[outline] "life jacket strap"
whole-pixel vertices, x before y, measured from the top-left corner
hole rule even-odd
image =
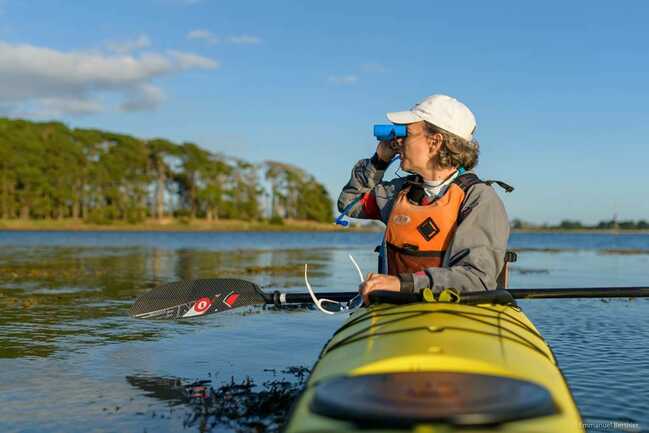
[[[424,180],[418,175],[412,179],[408,180],[404,186],[404,188],[408,188],[407,197],[412,203],[421,204],[423,200],[427,195],[424,186]],[[467,173],[462,169],[459,175],[449,184],[456,184],[465,192],[472,186],[479,183],[484,183],[475,173]]]
[[[466,173],[457,177],[452,183],[458,186],[465,192],[471,187],[475,185],[483,182],[476,174],[472,173]]]
[[[506,183],[498,180],[485,180],[484,183],[491,186],[494,183],[501,187],[507,193],[511,193],[515,188]]]
[[[407,255],[411,256],[424,257],[444,257],[445,251],[425,251],[420,250],[415,246],[405,245],[407,246],[400,247],[389,242],[386,243],[387,248],[396,252]]]

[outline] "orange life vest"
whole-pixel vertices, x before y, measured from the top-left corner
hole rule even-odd
[[[409,185],[400,191],[396,199],[388,220],[385,236],[385,246],[387,255],[388,275],[396,275],[403,273],[413,273],[421,271],[429,267],[437,267],[441,266],[444,255],[457,227],[459,214],[468,188],[481,181],[474,173],[467,173],[459,176],[449,185],[445,193],[430,204],[423,205],[415,204],[411,201],[419,203],[424,194],[423,189],[420,185],[414,184]]]

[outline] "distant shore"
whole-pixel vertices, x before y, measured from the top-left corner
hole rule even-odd
[[[319,232],[358,231],[366,232],[381,231],[375,226],[353,226],[347,229],[332,223],[296,220],[284,220],[282,224],[272,224],[266,221],[219,220],[209,221],[201,219],[187,220],[169,219],[159,220],[147,220],[141,223],[131,223],[120,221],[116,221],[109,224],[93,224],[78,220],[65,219],[61,220],[0,220],[0,230],[15,231],[95,231],[116,232],[127,231],[132,232],[136,231],[155,232],[237,232],[242,231],[261,232],[265,231],[280,232]]]
[[[183,220],[169,218],[161,220],[150,219],[140,223],[133,224],[123,221],[116,221],[109,224],[97,224],[87,223],[81,220],[66,219],[62,220],[0,220],[0,230],[15,231],[101,231],[109,232],[132,231],[157,232],[238,232],[242,231],[259,232],[267,231],[274,232],[337,232],[342,231],[381,232],[385,229],[382,224],[377,223],[364,226],[353,224],[349,229],[330,223],[287,219],[281,224],[273,224],[267,221],[220,220],[208,221],[203,219]],[[639,230],[635,229],[623,230],[585,228],[575,229],[566,229],[547,227],[512,229],[512,233],[574,233],[593,234],[597,233],[608,234],[647,234],[649,230]]]
[[[530,228],[512,229],[512,233],[572,233],[595,234],[599,233],[604,234],[645,234],[649,233],[649,230],[641,229],[606,229],[586,228],[570,229],[547,227],[542,227],[538,228]]]

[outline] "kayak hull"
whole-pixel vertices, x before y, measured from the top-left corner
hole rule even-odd
[[[404,305],[377,304],[353,313],[324,347],[303,393],[297,402],[286,428],[289,433],[374,430],[390,431],[465,432],[583,432],[583,423],[553,353],[535,327],[518,307],[502,305],[466,305],[446,303],[419,303]]]

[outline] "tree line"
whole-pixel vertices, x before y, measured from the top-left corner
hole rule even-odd
[[[583,229],[592,230],[645,230],[649,229],[649,222],[646,220],[623,220],[619,221],[614,219],[600,221],[596,224],[591,225],[585,224],[578,220],[565,219],[556,225],[551,225],[545,224],[541,225],[537,225],[526,222],[519,219],[514,219],[511,223],[512,228],[517,229],[540,229],[575,230]]]
[[[209,151],[191,142],[178,144],[161,138],[146,140],[127,135],[94,129],[73,129],[59,122],[38,122],[0,118],[0,219],[80,219],[94,223],[109,223],[113,221],[141,222],[148,218],[162,219],[169,217],[183,218],[260,220],[269,219],[276,221],[288,218],[327,222],[333,219],[333,203],[326,190],[315,178],[299,168],[288,164],[271,161],[255,164]]]

